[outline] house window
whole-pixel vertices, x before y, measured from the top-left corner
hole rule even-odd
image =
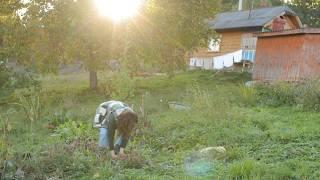
[[[241,40],[241,49],[246,50],[254,50],[256,49],[257,37],[254,37],[253,34],[249,33],[250,34],[243,34]]]
[[[219,52],[220,50],[221,36],[219,38],[215,39],[214,38],[210,39],[208,47],[208,51],[211,52]]]

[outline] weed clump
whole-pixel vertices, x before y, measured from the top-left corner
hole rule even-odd
[[[128,169],[140,169],[144,167],[146,164],[147,166],[147,161],[141,156],[136,152],[135,151],[131,151],[127,156],[125,160],[123,162],[123,167],[127,168]]]
[[[106,80],[103,86],[105,88],[102,90],[107,98],[108,97],[115,99],[124,100],[133,96],[135,92],[135,80],[128,75],[129,74],[125,72],[121,72],[121,73],[113,75],[113,76]]]
[[[89,173],[92,168],[89,157],[82,153],[77,151],[73,152],[67,151],[63,145],[59,145],[55,147],[51,147],[52,149],[48,151],[44,154],[36,154],[30,159],[26,161],[22,161],[22,169],[25,173],[27,177],[31,177],[35,179],[51,178],[66,179],[81,177],[86,174]]]
[[[6,174],[7,179],[19,179],[23,174],[25,179],[198,179],[189,176],[184,169],[185,158],[197,149],[222,146],[227,149],[224,157],[210,161],[213,167],[207,176],[199,177],[201,179],[317,179],[320,175],[318,170],[320,166],[318,161],[320,157],[319,130],[319,113],[296,111],[295,106],[308,110],[315,109],[319,90],[315,84],[306,85],[307,83],[296,85],[291,84],[247,87],[238,84],[247,80],[246,75],[225,72],[213,75],[207,71],[196,71],[176,75],[169,80],[166,76],[139,78],[133,82],[135,94],[140,94],[144,96],[140,101],[140,96],[129,96],[128,101],[139,112],[140,118],[137,128],[126,149],[127,159],[112,161],[108,150],[102,150],[97,147],[98,130],[92,128],[91,121],[96,106],[105,97],[99,93],[83,89],[86,85],[84,80],[72,85],[69,81],[48,81],[49,88],[42,92],[40,97],[41,113],[33,123],[34,131],[29,131],[28,118],[20,109],[5,117],[5,111],[0,110],[2,121],[0,128],[4,132],[0,138],[0,176]],[[173,101],[180,102],[189,106],[190,110],[180,111],[168,108],[167,103]],[[4,160],[7,164],[14,163],[11,173],[3,173]],[[59,91],[54,90],[52,85],[57,84]],[[204,161],[194,167],[200,167],[200,172]],[[43,124],[51,125],[49,131]],[[126,93],[118,97],[126,98]],[[33,135],[33,141],[27,140]],[[68,85],[73,87],[64,88]]]
[[[253,87],[247,87],[243,85],[240,85],[239,91],[241,103],[242,102],[247,105],[264,105],[273,107],[286,106],[295,106],[301,109],[311,111],[320,111],[320,79],[315,80],[311,80],[298,84],[289,83],[285,82],[278,82],[271,84],[263,84],[257,85]]]

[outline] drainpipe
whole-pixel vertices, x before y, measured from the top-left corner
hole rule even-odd
[[[239,0],[238,11],[242,11],[242,8],[243,0]]]

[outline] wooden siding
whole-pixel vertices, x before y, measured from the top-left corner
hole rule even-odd
[[[295,17],[293,16],[283,16],[284,19],[283,19],[285,22],[284,26],[284,30],[296,29],[300,28],[299,24],[296,21]],[[276,18],[280,18],[280,16],[275,17],[272,21],[271,21],[264,25],[266,26],[263,27],[267,28],[272,29],[272,26],[273,22]]]
[[[220,47],[222,55],[223,54],[224,54],[236,51],[241,49],[241,38],[244,33],[246,33],[247,32],[236,31],[234,32],[225,32],[221,33],[222,37],[222,42]]]
[[[320,46],[320,34],[306,34],[304,37],[304,45],[302,50],[303,52],[302,56],[303,58],[303,66],[301,74],[303,78],[315,77],[319,77],[320,75],[320,50],[319,52]]]
[[[256,58],[254,63],[253,76],[253,80],[258,81],[298,81],[310,78],[317,77],[320,75],[320,34],[291,34],[293,35],[277,36],[263,37],[259,37],[257,45]]]
[[[209,53],[208,48],[199,48],[198,50],[191,53],[191,57],[205,58],[214,57],[220,56],[229,53],[234,52],[238,50],[242,49],[242,37],[250,37],[252,33],[261,32],[262,28],[248,28],[250,29],[228,30],[221,31],[217,32],[223,37],[221,38],[220,51],[218,52],[210,52]],[[284,29],[288,30],[289,29],[295,29],[300,28],[299,24],[294,16],[289,16],[283,15],[284,19],[286,22]],[[272,24],[273,20],[265,24],[265,27],[272,28]],[[278,18],[281,16],[277,16],[274,18]],[[249,48],[250,50],[254,50],[255,49]]]
[[[220,52],[210,52],[209,53],[208,48],[200,48],[196,51],[192,53],[192,57],[214,57],[222,55],[228,53],[236,51],[241,49],[241,41],[242,35],[247,34],[248,34],[248,31],[226,31],[228,32],[223,32],[219,33],[221,36]]]

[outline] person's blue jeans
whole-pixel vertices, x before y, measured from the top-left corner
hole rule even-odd
[[[102,148],[107,148],[109,146],[108,137],[108,129],[106,128],[100,128],[99,133],[99,142],[98,146]],[[116,141],[115,142],[114,146],[118,146],[120,147],[122,143],[122,137],[118,137]]]

